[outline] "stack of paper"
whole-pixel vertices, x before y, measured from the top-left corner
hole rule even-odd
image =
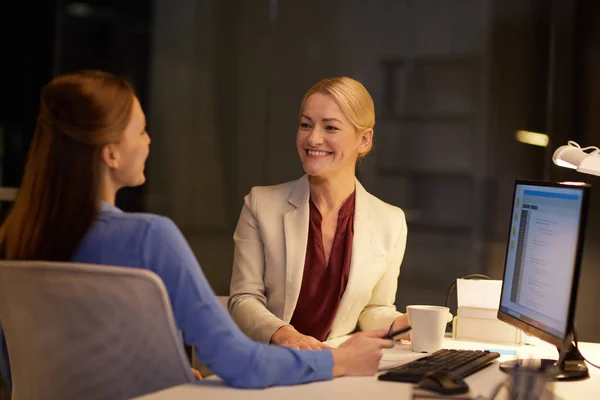
[[[453,322],[453,337],[457,339],[474,340],[487,342],[517,344],[522,343],[524,339],[523,332],[497,319],[497,315],[499,306],[502,286],[502,280],[475,280],[457,279],[457,316]]]
[[[502,285],[502,280],[479,280],[457,279],[457,300],[458,308],[457,315],[460,316],[479,318],[496,319],[500,300]]]

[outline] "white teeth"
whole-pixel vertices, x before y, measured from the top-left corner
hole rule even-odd
[[[326,156],[330,154],[328,152],[320,151],[308,150],[308,155],[317,156]]]

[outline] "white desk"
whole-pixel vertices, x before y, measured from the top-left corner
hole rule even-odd
[[[412,398],[412,384],[380,381],[374,377],[345,377],[323,382],[317,382],[301,385],[254,390],[233,389],[226,386],[218,378],[206,379],[198,384],[179,386],[141,397],[142,400],[193,399],[216,398],[220,400],[236,399],[253,400],[272,400],[360,399],[373,399],[400,400]],[[573,382],[553,382],[553,389],[556,399],[568,400],[573,399],[582,400],[589,399],[596,400],[600,399],[600,371],[589,365],[590,379]],[[471,390],[471,395],[488,395],[492,387],[507,377],[499,369],[497,363],[515,358],[515,356],[502,355],[494,364],[466,378]],[[385,350],[380,366],[384,367],[409,361],[421,356],[411,352],[406,344],[399,344],[393,349]],[[461,349],[515,349],[515,347],[460,341],[446,338],[443,347]],[[519,346],[519,353],[529,353],[538,357],[557,358],[556,347],[541,342],[533,346]],[[580,343],[581,352],[594,363],[600,363],[600,344]],[[506,399],[506,391],[503,390],[497,399]]]

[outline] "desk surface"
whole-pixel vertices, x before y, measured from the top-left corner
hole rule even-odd
[[[369,377],[349,377],[337,378],[331,381],[310,383],[301,385],[254,390],[233,389],[226,386],[217,378],[203,380],[199,384],[179,386],[141,397],[138,399],[151,400],[216,398],[223,400],[244,398],[246,400],[256,400],[283,399],[289,400],[312,399],[365,399],[374,398],[400,400],[412,398],[412,384],[380,381],[374,376]],[[600,371],[589,365],[590,378],[582,381],[570,382],[554,382],[552,388],[556,399],[570,400],[600,399]],[[543,342],[532,345],[515,347],[473,342],[460,341],[447,338],[444,343],[444,348],[465,349],[487,349],[518,350],[520,354],[556,359],[558,355],[555,347]],[[471,390],[471,396],[480,395],[488,396],[491,388],[508,376],[499,370],[498,363],[516,357],[512,355],[502,355],[494,364],[466,378]],[[380,364],[382,368],[404,363],[418,358],[422,355],[411,352],[406,344],[397,344],[395,348],[384,351],[384,355]],[[580,343],[581,352],[592,362],[600,364],[600,344],[590,343]],[[496,399],[506,398],[504,390]],[[334,346],[338,343],[333,341]]]

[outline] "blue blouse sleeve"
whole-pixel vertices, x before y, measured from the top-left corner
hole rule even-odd
[[[170,219],[162,217],[151,220],[142,243],[142,257],[145,266],[159,275],[167,288],[177,325],[183,333],[185,343],[195,346],[197,357],[213,372],[231,386],[247,388],[260,388],[277,385],[287,385],[319,380],[332,379],[333,358],[330,350],[314,351],[300,351],[284,347],[268,345],[252,341],[235,324],[217,298],[205,277],[190,247],[180,231]]]

